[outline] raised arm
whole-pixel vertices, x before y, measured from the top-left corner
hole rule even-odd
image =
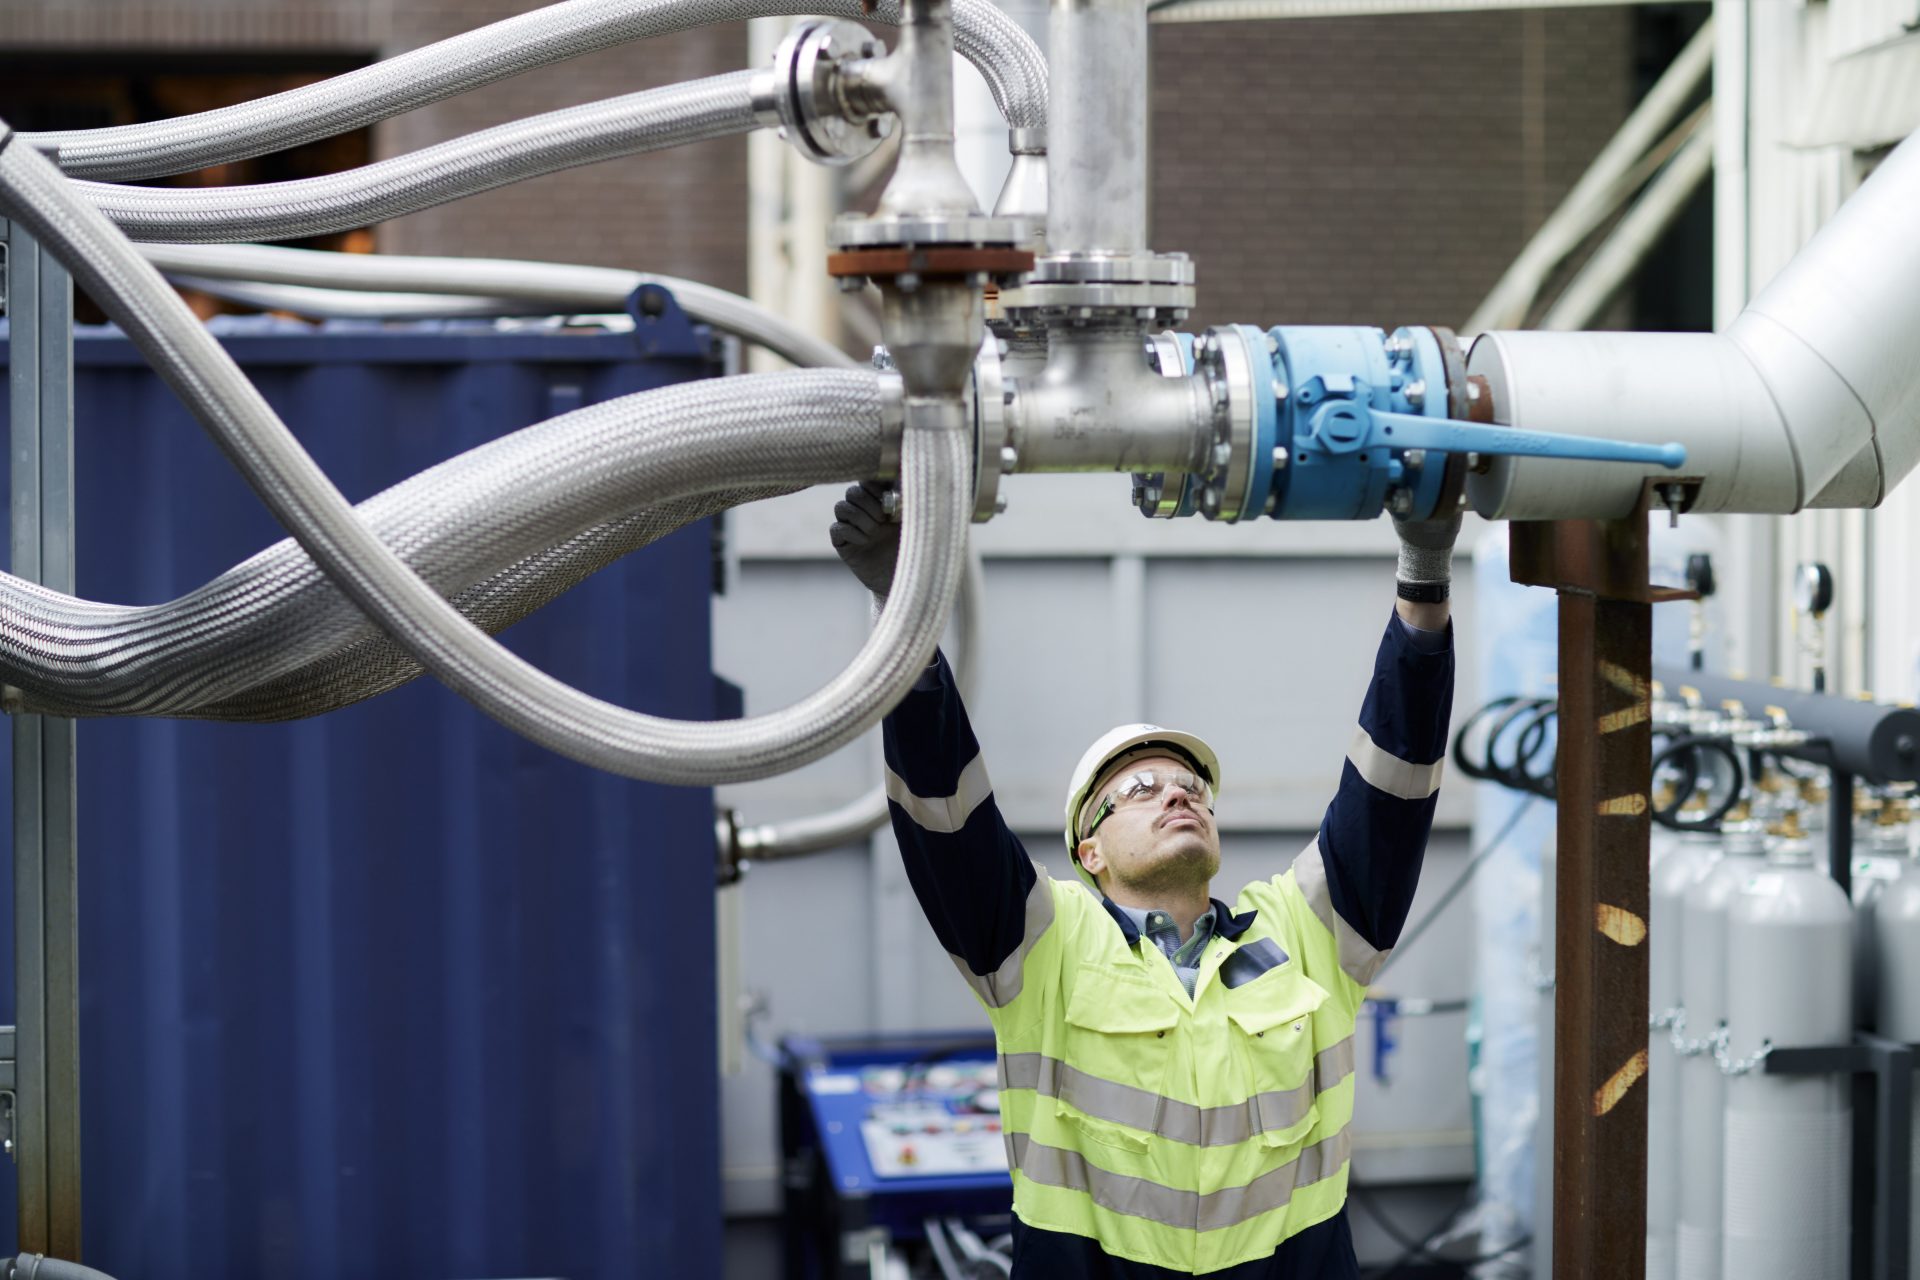
[[[936,653],[935,660],[882,724],[890,818],[913,890],[936,935],[964,977],[990,1009],[1002,1008],[1019,994],[1024,957],[1052,921],[1052,894],[995,805],[985,765],[946,658]],[[879,597],[891,587],[899,528],[884,515],[877,484],[851,487],[836,508],[830,539],[852,572]]]
[[[1399,525],[1402,541],[1397,606],[1383,635],[1335,796],[1328,807],[1315,842],[1295,861],[1294,874],[1309,905],[1338,940],[1341,969],[1360,988],[1369,984],[1401,934],[1417,887],[1442,774],[1453,694],[1454,659],[1447,589],[1452,548],[1460,522]]]
[[[988,1006],[999,1008],[1017,995],[1021,959],[1051,919],[1051,896],[1019,839],[1008,828],[995,804],[985,765],[945,658],[939,657],[883,724],[886,782],[892,824],[913,890],[939,941]]]

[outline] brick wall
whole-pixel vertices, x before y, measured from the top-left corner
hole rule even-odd
[[[1629,104],[1631,14],[1622,8],[1159,26],[1153,30],[1154,244],[1191,253],[1198,260],[1201,304],[1194,321],[1460,323],[1616,126]],[[392,252],[516,256],[670,271],[742,291],[746,283],[745,141],[735,138],[576,169],[393,221],[379,228],[378,246]],[[281,6],[249,0],[0,0],[0,44],[16,54],[33,49],[260,50],[264,66],[278,49],[392,55],[532,7],[531,0],[338,0]],[[386,157],[529,114],[746,66],[745,27],[732,24],[624,46],[537,71],[395,118],[375,130],[375,153]]]
[[[1461,323],[1629,110],[1631,14],[1623,8],[1160,26],[1153,30],[1153,244],[1195,256],[1200,289],[1195,323]]]
[[[386,223],[378,240],[383,251],[520,257],[632,268],[681,275],[744,293],[746,285],[746,145],[736,137],[601,163],[518,184]],[[504,81],[392,120],[376,130],[376,151],[388,156],[527,115],[747,67],[745,25],[725,25],[629,44]],[[392,52],[432,42],[527,8],[532,4],[423,4],[395,0]]]

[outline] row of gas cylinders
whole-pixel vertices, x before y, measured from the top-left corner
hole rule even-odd
[[[1766,1046],[1846,1045],[1857,1025],[1903,1041],[1920,1041],[1920,864],[1914,857],[1914,828],[1905,799],[1889,798],[1855,828],[1854,902],[1830,876],[1820,807],[1775,807],[1766,820],[1739,805],[1715,833],[1676,833],[1656,827],[1651,878],[1647,1277],[1651,1280],[1821,1280],[1848,1275],[1851,1231],[1851,1081],[1846,1075],[1771,1075],[1762,1068]],[[1920,1121],[1906,1139],[1920,1147]],[[1920,1221],[1920,1192],[1910,1210]]]

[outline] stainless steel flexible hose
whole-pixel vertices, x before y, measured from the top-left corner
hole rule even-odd
[[[627,42],[722,22],[761,17],[816,14],[899,25],[898,0],[884,0],[868,15],[857,0],[565,0],[393,57],[332,79],[226,108],[143,124],[19,135],[75,176],[107,180],[152,178],[243,159],[348,132],[513,75]],[[956,49],[979,68],[1010,127],[1044,136],[1047,98],[1046,60],[1032,40],[989,0],[955,0]]]
[[[339,588],[438,677],[503,724],[571,758],[624,775],[667,783],[706,785],[765,777],[816,759],[857,736],[905,693],[933,651],[961,577],[970,493],[970,442],[958,414],[907,427],[902,446],[903,540],[896,590],[872,635],[848,668],[815,693],[781,712],[739,721],[691,723],[646,716],[587,696],[529,667],[460,615],[366,527],[222,349],[124,235],[79,196],[48,160],[0,135],[0,203],[62,261],[190,406],[262,499]]]
[[[85,196],[134,239],[200,243],[290,239],[334,233],[383,221],[545,174],[613,159],[752,131],[757,126],[749,86],[751,73],[743,71],[608,99],[511,122],[359,168],[294,181],[227,187],[146,187],[97,182],[76,183]]]
[[[620,311],[632,290],[649,283],[666,287],[692,318],[765,347],[802,367],[852,366],[854,362],[836,347],[794,325],[747,298],[692,280],[611,268],[515,260],[338,253],[271,246],[150,244],[139,247],[143,256],[165,273],[335,289],[489,297],[522,303],[511,315]]]
[[[451,598],[455,608],[492,636],[554,600],[613,562],[687,525],[739,505],[796,491],[794,484],[762,488],[734,489],[668,502],[597,527],[528,558]],[[177,714],[185,718],[256,722],[289,720],[331,712],[398,687],[424,674],[421,665],[383,633],[368,628],[372,633],[296,670],[259,683],[235,695],[198,705]]]
[[[771,861],[806,856],[837,848],[866,837],[888,820],[888,805],[884,783],[831,810],[779,822],[739,826],[734,833],[734,856],[745,861]],[[978,679],[984,598],[984,578],[979,556],[970,547],[965,579],[955,608],[956,645],[950,659],[963,699],[971,698]]]
[[[882,425],[880,376],[864,371],[811,371],[686,383],[596,404],[502,437],[417,474],[358,505],[359,518],[441,594],[454,595],[484,584],[462,611],[497,630],[624,551],[718,508],[710,500],[687,509],[684,500],[716,491],[764,490],[861,477],[881,469]],[[356,670],[339,653],[380,635],[376,628],[332,587],[304,551],[289,538],[186,595],[164,604],[130,607],[70,599],[0,574],[0,615],[29,619],[30,625],[0,636],[0,679],[25,691],[24,709],[66,715],[201,715],[209,704],[261,706],[261,698],[233,700],[264,682],[275,682],[274,719],[316,713],[344,703],[300,697],[300,681],[286,677],[319,662],[336,676]],[[328,699],[345,689],[335,677]]]

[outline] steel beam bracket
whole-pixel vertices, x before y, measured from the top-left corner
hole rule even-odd
[[[1515,583],[1551,587],[1559,593],[1559,759],[1557,777],[1557,862],[1552,1275],[1567,1280],[1639,1280],[1645,1273],[1648,957],[1652,638],[1651,604],[1693,596],[1649,582],[1647,513],[1655,495],[1644,485],[1633,515],[1614,521],[1515,522],[1511,527],[1510,574]]]

